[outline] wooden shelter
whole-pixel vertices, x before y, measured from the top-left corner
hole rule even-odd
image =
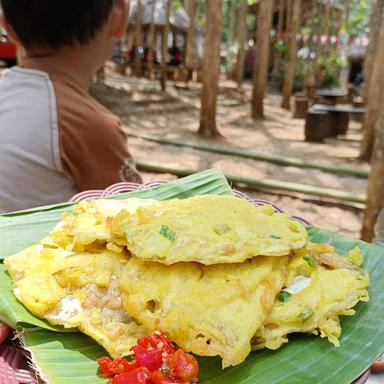
[[[177,77],[178,68],[182,66],[185,60],[187,34],[190,24],[190,20],[188,15],[184,8],[178,8],[173,11],[167,9],[169,6],[167,0],[132,0],[129,19],[127,39],[125,50],[129,52],[127,57],[128,65],[133,65],[139,55],[142,62],[142,75],[148,77],[152,77],[152,72],[156,73],[161,61],[162,51],[162,40],[165,39],[168,47],[167,56],[165,60],[169,67],[170,77]],[[167,15],[169,11],[169,22]]]
[[[302,0],[301,11],[301,22],[303,23],[307,20],[312,18],[315,16],[315,12],[322,15],[326,16],[329,11],[330,13],[328,16],[330,19],[335,20],[341,25],[343,13],[345,10],[345,8],[342,0]],[[279,6],[279,2],[275,0],[273,22],[273,27],[275,31],[277,31],[279,14],[280,9]],[[256,16],[258,12],[260,0],[254,4],[248,6],[248,14]],[[287,14],[289,1],[283,1],[284,13]],[[287,27],[286,18],[284,18],[283,27],[283,33],[287,32]]]

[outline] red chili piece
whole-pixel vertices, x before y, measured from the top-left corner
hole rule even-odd
[[[160,332],[156,331],[154,335],[146,336],[138,340],[136,345],[131,348],[134,354],[133,361],[128,361],[123,357],[113,360],[108,357],[103,357],[97,360],[102,371],[105,376],[112,378],[110,384],[186,384],[197,383],[198,369],[198,364],[195,358],[181,349],[177,349],[167,337]]]
[[[131,372],[119,374],[112,379],[111,384],[148,384],[151,377],[151,373],[148,369],[144,367],[140,367]]]

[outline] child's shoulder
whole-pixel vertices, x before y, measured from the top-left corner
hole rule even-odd
[[[103,129],[119,124],[119,119],[92,97],[88,92],[72,81],[52,76],[51,78],[55,94],[58,118],[60,125],[69,125],[76,126],[80,129],[92,129],[94,133],[98,129]]]
[[[106,115],[111,115],[111,113],[91,96],[88,92],[73,82],[52,77],[52,81],[55,91],[58,109],[66,109],[72,112],[79,113],[86,115],[93,114],[95,117],[102,118]]]

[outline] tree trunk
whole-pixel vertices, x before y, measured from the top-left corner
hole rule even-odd
[[[342,11],[334,11],[336,14],[334,23],[335,27],[334,28],[334,32],[332,32],[332,35],[339,36],[341,30],[343,25],[343,16],[344,16]],[[332,54],[337,54],[338,50],[338,45],[336,44],[334,44],[331,46],[332,50]]]
[[[277,43],[282,39],[284,22],[285,8],[285,0],[279,0],[278,22],[275,42]],[[275,48],[272,76],[275,79],[277,79],[279,74],[280,64],[282,58],[281,51],[282,50],[276,49]]]
[[[330,0],[327,0],[325,4],[324,5],[324,12],[322,18],[322,24],[323,26],[322,31],[322,35],[328,36],[329,32],[329,28],[331,12],[331,4]],[[324,56],[326,48],[327,44],[321,44],[319,48],[320,48],[320,56]]]
[[[382,101],[384,90],[383,77],[384,79],[384,44],[378,44],[376,51],[370,79],[367,108],[367,112],[365,115],[363,126],[363,138],[360,150],[360,158],[363,160],[370,160],[374,142],[375,124],[378,118],[380,110],[382,106]],[[380,27],[378,41],[384,42],[384,7],[381,12],[382,14],[381,25]]]
[[[361,232],[361,238],[366,241],[372,241],[374,233],[375,224],[380,213],[380,212],[384,207],[384,199],[383,195],[384,187],[384,103],[382,99],[381,110],[379,119],[375,125],[375,135],[373,152],[371,165],[371,169],[368,181],[367,196],[367,203],[363,219],[363,224]]]
[[[156,0],[153,0],[151,12],[151,20],[149,28],[148,37],[147,44],[148,42],[147,50],[148,48],[147,55],[147,74],[149,79],[153,78],[152,77],[154,63],[155,55],[155,43],[156,39],[155,32],[155,22],[154,17],[155,19]]]
[[[136,48],[135,57],[135,69],[134,71],[136,76],[138,77],[142,75],[142,70],[141,49],[143,46],[142,24],[142,12],[143,12],[141,0],[138,0],[137,5],[137,12],[135,38],[135,50]]]
[[[377,0],[373,6],[371,15],[370,20],[369,45],[365,56],[363,69],[364,87],[364,93],[363,97],[365,103],[368,103],[369,89],[370,81],[372,73],[375,55],[378,45],[378,41],[381,22],[382,16],[382,11],[384,7],[384,0]]]
[[[226,64],[226,73],[227,79],[235,80],[235,58],[234,60],[235,55],[234,48],[237,40],[238,20],[238,10],[237,1],[229,3],[231,7],[230,16],[230,27],[228,35],[227,53]]]
[[[199,5],[199,0],[191,0],[189,6],[188,12],[190,20],[190,23],[187,34],[186,48],[186,52],[185,65],[187,70],[191,68],[194,60],[195,35],[196,30],[195,27],[195,23],[198,9]]]
[[[201,110],[200,125],[198,133],[203,136],[210,137],[217,137],[221,136],[216,125],[216,108],[220,70],[220,51],[222,27],[222,0],[208,0],[206,4],[207,19],[206,28],[204,48],[203,71],[202,75],[203,79]]]
[[[290,99],[292,92],[294,78],[297,58],[297,43],[296,36],[299,30],[300,24],[301,0],[292,0],[292,7],[290,20],[289,25],[289,29],[290,33],[289,37],[287,55],[287,63],[284,81],[283,92],[282,107],[290,111]]]
[[[161,90],[164,91],[166,90],[167,70],[168,47],[168,39],[170,28],[170,18],[171,0],[167,0],[166,5],[166,23],[163,29],[162,41],[161,64],[161,76],[160,80],[161,86]]]
[[[246,53],[247,31],[247,22],[248,4],[248,0],[241,0],[239,12],[238,35],[238,41],[239,49],[237,57],[236,78],[237,84],[239,89],[241,89],[244,77],[244,72]]]
[[[315,95],[315,88],[318,70],[317,59],[317,55],[313,55],[314,52],[317,52],[317,42],[314,41],[314,36],[319,34],[320,27],[319,22],[315,22],[315,18],[318,13],[317,0],[311,0],[311,19],[312,19],[310,31],[308,38],[307,45],[310,53],[305,60],[304,81],[304,92],[309,99],[310,104],[314,101]]]
[[[268,74],[270,46],[270,34],[271,30],[274,4],[274,2],[270,0],[261,0],[259,3],[257,38],[256,49],[256,60],[254,61],[253,78],[252,116],[253,120],[264,118],[264,96],[268,78]]]

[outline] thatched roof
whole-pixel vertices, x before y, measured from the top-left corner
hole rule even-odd
[[[155,25],[165,26],[166,20],[166,0],[141,0],[142,10],[142,24],[150,24],[152,20],[152,12],[153,4],[155,1],[154,21]],[[188,29],[190,23],[190,19],[187,13],[184,8],[177,8],[170,16],[170,22],[172,26],[178,29],[184,30]],[[135,24],[137,17],[138,0],[132,0],[131,3],[129,22],[131,24]]]

